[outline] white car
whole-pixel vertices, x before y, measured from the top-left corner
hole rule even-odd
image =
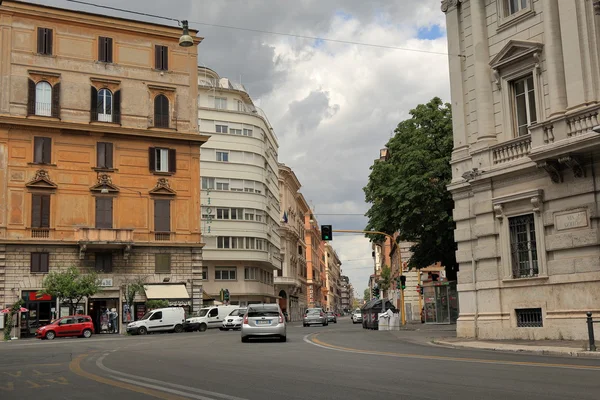
[[[360,323],[362,323],[362,314],[359,309],[358,311],[354,311],[351,317],[353,324]]]
[[[234,310],[227,316],[224,318],[221,329],[226,331],[230,329],[236,329],[234,330],[240,329],[243,321],[244,316],[248,310],[245,308],[239,308]]]

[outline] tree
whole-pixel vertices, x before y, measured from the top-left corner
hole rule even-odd
[[[391,276],[391,271],[390,267],[386,266],[382,266],[381,273],[379,277],[378,283],[379,287],[381,290],[381,298],[385,298],[386,296],[386,292],[390,289],[392,281]]]
[[[395,135],[387,144],[389,158],[384,161],[375,162],[371,169],[368,184],[364,189],[366,201],[372,205],[365,215],[370,219],[365,230],[376,230],[391,234],[399,231],[399,239],[417,243],[411,249],[413,255],[409,262],[409,267],[422,268],[438,261],[445,265],[450,279],[457,266],[455,255],[456,245],[454,241],[453,200],[446,187],[450,183],[452,176],[450,161],[453,145],[451,107],[436,97],[426,104],[421,104],[409,112],[412,117],[399,123],[395,131]],[[382,240],[381,235],[370,235],[372,240]]]
[[[6,325],[4,329],[4,340],[6,341],[11,340],[11,336],[14,325],[14,319],[15,315],[17,315],[24,303],[23,299],[20,299],[10,307],[9,312],[7,318]],[[0,313],[0,318],[4,317]]]
[[[367,302],[371,299],[371,290],[368,288],[367,287],[364,291],[364,301]]]
[[[150,310],[160,308],[165,308],[169,306],[169,304],[168,300],[162,299],[158,299],[154,300],[147,300],[146,302],[146,306],[148,310]]]
[[[137,294],[144,292],[144,284],[148,276],[139,276],[134,278],[125,278],[122,283],[124,287],[125,297],[126,302],[130,315],[134,315],[133,312],[134,301]],[[126,319],[123,320],[126,321]]]
[[[86,273],[81,273],[78,268],[71,266],[67,270],[51,272],[46,277],[43,282],[43,288],[42,293],[56,297],[62,301],[69,305],[69,313],[73,314],[82,300],[95,294],[100,290],[100,283],[97,275],[93,270]]]

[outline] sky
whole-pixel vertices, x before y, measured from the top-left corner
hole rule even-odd
[[[330,42],[316,37],[443,53],[447,52],[445,18],[438,0],[224,0],[217,1],[193,0],[150,1],[146,0],[93,0],[95,4],[118,7],[182,20],[186,18],[205,40],[200,44],[198,63],[244,85],[257,105],[264,109],[279,140],[279,161],[291,167],[302,184],[302,192],[313,209],[319,224],[330,224],[335,229],[363,230],[367,222],[363,188],[367,183],[371,165],[387,142],[399,122],[408,118],[410,109],[437,96],[449,102],[448,57],[444,55]],[[370,242],[360,234],[334,233],[332,244],[342,261],[342,273],[348,276],[360,298],[373,268]],[[28,0],[35,3],[168,24],[169,21],[98,8],[61,0]],[[279,35],[212,26],[206,24],[228,26],[288,34]]]

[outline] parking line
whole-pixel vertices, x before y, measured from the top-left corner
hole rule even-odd
[[[580,365],[570,364],[548,363],[520,361],[505,361],[486,359],[427,355],[386,352],[364,350],[339,346],[330,344],[316,338],[323,333],[306,334],[304,337],[305,342],[325,349],[358,354],[363,354],[403,358],[434,360],[474,363],[487,364],[521,366],[567,369],[588,370],[600,371],[600,366]]]

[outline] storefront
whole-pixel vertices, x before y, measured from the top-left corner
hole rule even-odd
[[[120,289],[113,286],[113,278],[102,278],[100,281],[101,290],[95,295],[88,299],[87,306],[87,313],[92,319],[96,334],[118,334],[120,331],[120,320],[119,311],[121,310],[120,293]]]
[[[35,336],[36,330],[40,327],[48,324],[57,317],[56,310],[56,299],[49,295],[42,295],[40,291],[32,290],[22,291],[22,298],[24,302],[23,308],[24,306],[29,311],[20,314],[20,321],[19,325],[20,329],[20,336],[25,338]]]
[[[425,323],[455,324],[458,317],[458,297],[457,293],[456,282],[447,282],[449,281],[437,282],[428,282],[423,284],[423,288]]]
[[[180,307],[184,308],[186,315],[190,315],[191,307],[191,298],[184,283],[177,283],[171,284],[164,283],[160,284],[148,284],[144,286],[146,296],[147,300],[166,300],[169,307]]]

